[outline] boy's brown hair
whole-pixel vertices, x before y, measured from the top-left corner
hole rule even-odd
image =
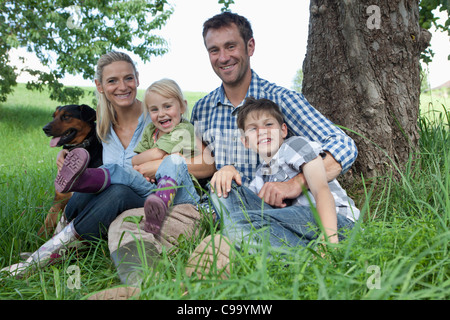
[[[256,111],[260,113],[267,113],[274,117],[281,126],[284,122],[284,117],[278,105],[274,102],[268,99],[263,98],[259,99],[255,99],[254,97],[249,97],[245,99],[244,104],[240,107],[237,118],[237,124],[238,128],[244,131],[245,126],[245,122],[248,116],[251,112]]]

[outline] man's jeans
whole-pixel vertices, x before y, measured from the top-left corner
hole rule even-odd
[[[277,247],[286,246],[290,247],[301,246],[307,246],[310,241],[316,239],[320,233],[320,231],[310,207],[300,206],[290,206],[283,208],[274,208],[264,202],[253,192],[245,186],[239,186],[233,182],[232,189],[227,198],[218,198],[216,194],[211,193],[211,201],[217,215],[220,217],[225,235],[233,242],[236,247],[241,248],[243,243],[247,243],[250,251],[255,247],[261,246],[264,241],[268,241],[272,247]],[[354,222],[339,214],[337,218],[338,224],[338,230],[353,228]],[[339,240],[344,239],[343,235],[339,234]]]

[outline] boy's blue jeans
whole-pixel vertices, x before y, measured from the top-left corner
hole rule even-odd
[[[319,228],[312,211],[310,207],[298,206],[290,206],[283,208],[274,208],[264,202],[252,191],[244,186],[239,186],[233,182],[232,189],[227,198],[218,198],[216,194],[211,193],[211,201],[216,213],[222,221],[224,233],[236,247],[241,248],[241,243],[248,243],[250,252],[252,247],[260,246],[263,241],[268,241],[270,246],[274,247],[289,246],[287,247],[303,246],[307,246],[310,241],[316,239],[320,233]],[[337,214],[338,230],[353,228],[354,222],[341,215]],[[344,238],[340,233],[339,240]]]

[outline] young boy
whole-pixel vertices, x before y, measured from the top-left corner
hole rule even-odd
[[[351,229],[359,216],[359,211],[336,180],[327,181],[322,158],[323,152],[319,144],[297,136],[287,138],[288,134],[286,125],[279,107],[272,100],[248,98],[240,109],[237,119],[238,128],[242,131],[242,141],[245,147],[255,151],[261,158],[261,164],[257,169],[255,177],[248,187],[254,192],[254,197],[240,197],[246,194],[243,190],[245,186],[233,188],[237,194],[223,201],[228,201],[227,208],[233,208],[230,212],[220,212],[220,205],[215,204],[216,210],[223,220],[225,233],[236,246],[242,241],[246,241],[251,244],[259,243],[263,235],[269,238],[271,246],[278,247],[282,245],[295,246],[301,245],[306,246],[309,242],[317,237],[317,223],[311,206],[315,206],[327,239],[332,243],[337,243],[342,236],[338,234],[338,230],[342,228]],[[306,195],[302,193],[297,199],[291,199],[291,203],[281,208],[274,208],[262,202],[261,196],[264,192],[264,184],[274,182],[282,182],[290,179],[301,172],[304,174],[309,190]],[[270,231],[266,233],[255,232],[266,228]],[[235,202],[232,206],[228,207],[229,202]]]

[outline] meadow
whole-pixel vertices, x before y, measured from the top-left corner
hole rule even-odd
[[[389,175],[377,178],[348,191],[362,211],[363,217],[345,240],[337,245],[322,258],[314,246],[295,249],[287,255],[274,251],[268,259],[269,248],[265,247],[258,254],[235,253],[229,278],[225,280],[213,275],[201,280],[187,277],[184,272],[186,261],[200,239],[184,239],[176,249],[163,252],[159,265],[149,272],[139,299],[200,300],[442,300],[450,298],[449,248],[450,232],[450,106],[447,90],[422,94],[421,114],[419,121],[420,145],[415,162],[409,162],[399,181],[393,180]],[[44,242],[36,235],[51,204],[53,196],[53,180],[56,175],[55,157],[59,150],[49,147],[49,140],[41,129],[50,120],[57,103],[49,99],[46,93],[30,92],[20,85],[7,102],[0,105],[0,268],[19,261],[19,253],[36,250]],[[96,291],[121,285],[110,257],[106,241],[102,239],[81,251],[75,251],[62,263],[42,268],[22,279],[8,278],[0,280],[0,300],[74,300],[85,299]],[[203,94],[187,92],[186,97],[191,108]],[[79,285],[73,285],[70,267],[75,265],[79,269]],[[217,232],[212,224],[204,223],[202,227],[205,233]],[[87,96],[86,103],[91,104],[92,96]]]

